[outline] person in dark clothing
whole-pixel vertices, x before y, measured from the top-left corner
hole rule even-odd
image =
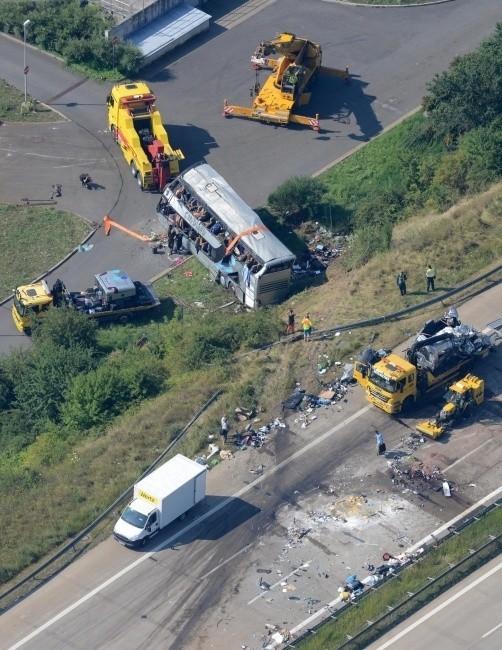
[[[173,254],[174,248],[175,243],[176,233],[175,229],[172,229],[169,233],[167,243],[170,254]]]
[[[176,240],[176,252],[181,252],[181,251],[183,248],[183,232],[179,232],[177,235]]]
[[[406,289],[406,283],[407,277],[406,275],[402,270],[397,277],[396,282],[401,294],[402,295],[406,295],[407,290]]]
[[[429,264],[426,270],[426,280],[427,292],[436,290],[435,289],[435,284],[436,272],[434,268]]]
[[[295,314],[293,310],[294,309],[290,309],[288,315],[287,335],[288,334],[293,334],[295,330]]]

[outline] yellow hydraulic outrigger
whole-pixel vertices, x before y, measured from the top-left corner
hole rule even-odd
[[[319,114],[312,117],[303,116],[292,112],[296,107],[307,104],[310,100],[311,93],[306,91],[309,83],[317,73],[340,77],[348,83],[349,77],[348,68],[342,69],[322,67],[322,50],[320,45],[290,33],[281,33],[273,40],[261,42],[251,59],[256,75],[255,84],[251,91],[253,102],[250,108],[229,104],[225,98],[223,114],[226,117],[239,116],[279,124],[297,123],[309,126],[315,131],[319,131]],[[261,88],[258,78],[260,69],[267,69],[272,71]],[[279,54],[279,59],[269,58],[269,54]]]

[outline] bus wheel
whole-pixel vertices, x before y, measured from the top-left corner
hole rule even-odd
[[[117,322],[123,325],[128,323],[129,322],[131,317],[130,316],[129,314],[123,314],[118,317]]]
[[[134,161],[131,161],[130,165],[131,173],[134,178],[136,178],[138,174],[138,170],[136,168]]]

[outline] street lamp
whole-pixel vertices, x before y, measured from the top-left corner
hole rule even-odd
[[[23,61],[24,83],[24,98],[25,104],[27,101],[27,82],[28,68],[26,64],[26,28],[32,23],[29,19],[23,22]]]

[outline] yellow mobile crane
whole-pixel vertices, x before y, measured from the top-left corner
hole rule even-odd
[[[297,123],[309,126],[315,130],[319,131],[319,116],[311,117],[298,115],[293,112],[296,107],[307,104],[310,100],[311,93],[306,91],[309,83],[317,73],[326,74],[343,78],[346,82],[350,79],[347,66],[344,70],[322,66],[322,50],[320,45],[290,33],[282,33],[269,41],[262,41],[250,60],[256,73],[255,85],[251,90],[253,102],[250,108],[229,104],[225,98],[223,115],[227,117],[238,116],[279,124]],[[261,69],[273,70],[261,88],[258,78]],[[269,54],[279,54],[279,58],[269,58]]]

